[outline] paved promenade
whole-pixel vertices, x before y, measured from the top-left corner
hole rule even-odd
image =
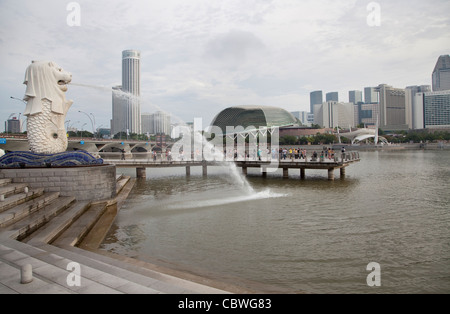
[[[77,201],[72,197],[62,197],[55,193],[46,193],[41,190],[29,190],[22,184],[16,184],[7,179],[0,179],[0,195],[4,196],[0,204],[0,294],[223,294],[233,290],[231,286],[193,275],[185,274],[140,261],[103,252],[96,250],[103,237],[97,235],[102,229],[107,230],[112,222],[118,207],[122,204],[134,184],[134,179],[120,177],[117,184],[119,192],[117,199],[93,203],[85,201]],[[24,265],[31,265],[33,281],[21,284],[22,279],[26,278],[27,272],[21,272]]]

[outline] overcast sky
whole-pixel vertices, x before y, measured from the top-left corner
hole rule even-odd
[[[22,113],[26,105],[9,97],[22,98],[25,90],[23,83],[25,70],[32,60],[52,60],[73,74],[73,83],[101,86],[97,89],[70,85],[67,97],[75,101],[66,118],[73,122],[80,121],[75,127],[91,129],[89,119],[78,110],[94,114],[97,126],[108,127],[111,116],[111,86],[121,85],[121,51],[127,49],[141,50],[141,72],[142,112],[154,112],[160,108],[186,122],[201,116],[206,127],[216,114],[227,107],[237,105],[267,105],[278,106],[290,111],[309,111],[309,93],[314,90],[338,91],[340,100],[348,102],[348,90],[358,90],[383,83],[402,88],[411,85],[431,85],[431,74],[439,55],[450,54],[450,0],[385,0],[375,1],[381,9],[381,26],[370,26],[366,18],[376,13],[367,10],[372,1],[354,0],[219,0],[76,1],[80,6],[80,26],[69,27],[67,5],[72,1],[52,0],[0,0],[0,119],[2,123],[13,113]]]

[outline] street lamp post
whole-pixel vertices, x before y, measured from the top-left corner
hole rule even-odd
[[[85,112],[81,111],[77,111],[84,114],[88,117],[91,122],[92,126],[93,134],[95,137],[94,123],[90,116],[90,115]]]
[[[83,134],[84,126],[88,123],[84,123],[82,126],[81,135],[81,139],[83,139]]]
[[[92,116],[93,120],[93,128],[94,132],[93,135],[94,133],[94,138],[96,138],[96,131],[95,133],[96,127],[96,123],[95,116],[91,113],[89,114]]]
[[[10,96],[10,98],[15,100],[23,102],[26,106],[27,104],[28,103],[24,100],[16,97]],[[22,124],[20,118],[21,113],[19,113],[19,131],[21,134],[22,130]]]

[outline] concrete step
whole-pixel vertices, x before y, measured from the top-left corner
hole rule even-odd
[[[11,178],[7,178],[5,179],[0,179],[0,187],[6,186],[7,185],[11,183],[12,183],[12,179]]]
[[[106,203],[94,203],[75,221],[53,242],[54,245],[59,246],[75,246],[79,244],[82,240],[89,232],[95,224],[100,218],[106,210]]]
[[[96,250],[101,245],[114,222],[117,215],[117,201],[112,201],[105,204],[105,209],[103,213],[92,228],[86,235],[78,244],[77,246],[85,250]]]
[[[25,183],[11,183],[4,186],[0,187],[0,195],[4,195],[5,199],[6,198],[11,195],[19,193],[22,193],[27,186],[27,184]]]
[[[49,290],[55,293],[105,294],[120,294],[127,293],[132,294],[137,293],[156,294],[160,292],[148,286],[137,283],[130,280],[126,276],[119,276],[113,273],[107,272],[101,269],[106,265],[102,265],[98,268],[94,268],[86,264],[88,258],[75,254],[68,258],[65,255],[68,251],[49,245],[45,246],[51,250],[40,249],[18,241],[14,243],[8,242],[0,244],[0,261],[10,266],[7,272],[14,273],[12,267],[18,270],[25,264],[32,264],[34,280],[31,284],[18,286],[23,290],[17,292],[24,293],[48,293]],[[68,265],[73,262],[80,264],[80,286],[69,286],[67,282],[72,270]],[[9,276],[5,279],[1,275],[0,280],[0,286],[4,286],[15,291],[20,281],[20,275],[16,270],[16,274]]]
[[[5,229],[11,231],[9,236],[19,241],[21,241],[30,236],[34,232],[57,216],[68,208],[75,203],[75,197],[62,197],[60,196],[51,202],[43,208],[31,214],[25,218]]]
[[[88,201],[78,201],[63,212],[54,218],[49,222],[40,228],[35,232],[27,239],[23,240],[31,245],[39,246],[43,244],[51,244],[58,237],[88,209],[90,205]]]
[[[50,193],[46,193],[41,196],[31,200],[27,202],[12,208],[0,214],[0,227],[7,227],[13,224],[29,215],[34,212],[42,208],[48,204],[52,201],[59,197],[59,192],[52,192]]]
[[[117,179],[116,186],[116,194],[119,194],[122,190],[124,186],[128,183],[131,177],[129,176],[122,176],[118,181]]]
[[[30,200],[40,196],[44,194],[44,190],[45,189],[41,188],[39,189],[31,190],[27,193],[22,193],[10,195],[10,196],[0,203],[0,213],[1,213],[9,209],[26,202]]]

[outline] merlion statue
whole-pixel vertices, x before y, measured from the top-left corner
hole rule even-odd
[[[53,62],[43,61],[34,61],[28,67],[26,71],[24,83],[27,86],[24,98],[27,103],[25,111],[23,115],[27,116],[27,135],[31,151],[35,153],[44,154],[54,154],[66,151],[68,143],[65,127],[65,117],[73,101],[65,99],[65,93],[68,89],[66,84],[71,83],[72,75]]]

